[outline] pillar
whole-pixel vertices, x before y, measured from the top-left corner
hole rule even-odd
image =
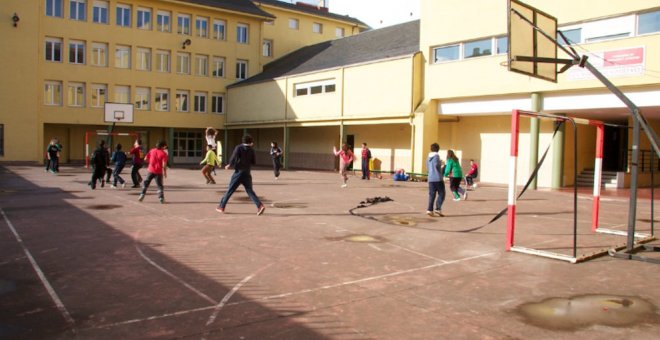
[[[538,151],[540,128],[540,119],[536,117],[530,117],[530,146],[529,165],[529,169],[530,173],[535,169],[538,163]],[[539,93],[532,93],[531,98],[531,111],[538,112],[542,111],[542,95]],[[537,189],[537,181],[538,175],[532,179],[529,188],[534,190]]]
[[[564,164],[564,142],[565,128],[566,124],[562,124],[557,133],[553,141],[553,154],[552,175],[551,188],[555,189],[559,189],[563,186]],[[554,123],[559,125],[559,122]]]
[[[282,150],[283,148],[283,163],[282,165],[284,170],[288,169],[289,164],[290,144],[290,127],[289,127],[285,125],[283,129],[284,129],[284,132],[283,137],[284,135],[283,145]]]

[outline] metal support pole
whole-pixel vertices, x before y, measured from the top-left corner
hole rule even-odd
[[[557,132],[557,134],[553,142],[553,153],[552,172],[552,176],[551,187],[554,189],[560,189],[564,183],[563,179],[564,175],[564,142],[565,124],[562,125]],[[560,122],[555,122],[555,124],[560,124]]]
[[[529,168],[531,172],[537,166],[538,160],[538,149],[540,129],[540,119],[536,117],[530,117],[530,141]],[[532,111],[537,112],[542,111],[542,98],[541,94],[537,93],[532,93],[531,98],[531,107]],[[535,190],[537,189],[537,178],[535,177],[530,184],[529,188]]]
[[[635,239],[635,231],[636,215],[637,199],[638,177],[639,146],[640,138],[640,123],[635,117],[633,120],[633,130],[631,170],[630,199],[628,218],[628,226],[627,245],[626,249],[629,253],[633,250]]]
[[[290,144],[290,128],[285,125],[283,129],[284,129],[283,134],[284,138],[283,143],[284,143],[283,148],[283,169],[288,169],[289,167]]]

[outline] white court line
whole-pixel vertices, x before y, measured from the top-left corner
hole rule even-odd
[[[36,261],[31,254],[23,242],[22,238],[18,234],[10,220],[8,218],[3,209],[0,208],[0,212],[4,218],[9,228],[22,248],[32,266],[35,271],[60,312],[66,321],[72,328],[75,333],[75,329],[73,329],[75,322],[68,311],[40,268]]]
[[[458,263],[492,255],[497,252],[488,253],[446,262],[424,266],[377,276],[369,277],[361,279],[343,282],[338,284],[328,285],[310,289],[305,289],[300,291],[285,293],[263,297],[253,300],[238,301],[233,303],[226,303],[225,306],[232,306],[259,301],[263,301],[313,292],[349,285],[390,277],[443,266],[451,264]],[[215,309],[217,306],[211,306],[203,307],[158,315],[140,319],[136,319],[119,322],[91,327],[88,329],[94,329],[107,328],[129,324],[140,322],[153,320],[197,312]]]
[[[134,245],[136,249],[142,258],[157,269],[192,291],[205,300],[213,304],[219,303],[213,299],[197,289],[169,271],[156,263],[144,254],[137,244]],[[136,242],[138,236],[136,234]]]
[[[419,252],[415,251],[411,249],[391,243],[388,242],[387,244],[391,246],[395,247],[410,253],[437,261],[444,263],[447,263],[447,261]]]

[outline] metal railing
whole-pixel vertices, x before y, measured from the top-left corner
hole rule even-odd
[[[644,173],[648,173],[652,171],[652,170],[656,172],[660,171],[660,161],[653,150],[649,149],[647,150],[639,150],[639,159],[638,168],[640,172]],[[628,149],[627,162],[627,169],[632,169],[631,159],[632,161],[632,149]]]

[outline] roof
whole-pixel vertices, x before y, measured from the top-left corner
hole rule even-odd
[[[229,86],[234,87],[272,80],[284,76],[289,76],[368,62],[410,55],[419,52],[419,31],[420,21],[417,20],[401,24],[364,32],[356,35],[303,47],[264,66],[263,72],[247,79]]]
[[[257,5],[265,5],[272,6],[295,11],[307,13],[324,17],[330,18],[341,21],[348,22],[367,28],[370,26],[361,21],[355,18],[353,18],[347,15],[341,15],[333,13],[327,11],[327,8],[323,7],[319,9],[315,6],[303,3],[297,4],[290,3],[277,0],[252,0]]]
[[[276,18],[271,14],[264,11],[257,6],[250,0],[179,0],[179,1],[213,7],[249,14],[270,18]]]

